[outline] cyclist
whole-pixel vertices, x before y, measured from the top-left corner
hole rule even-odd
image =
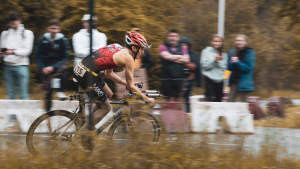
[[[139,82],[133,82],[133,73],[134,63],[135,59],[139,59],[144,53],[144,49],[148,47],[147,42],[143,35],[135,32],[127,32],[127,36],[126,34],[125,37],[126,46],[124,47],[118,44],[114,44],[103,47],[99,49],[91,55],[84,58],[74,69],[74,77],[80,86],[85,90],[89,97],[96,95],[95,104],[92,111],[93,115],[93,126],[100,122],[103,117],[105,117],[111,108],[109,100],[113,94],[111,90],[104,80],[100,77],[99,72],[105,70],[104,75],[109,78],[113,81],[122,85],[127,86],[128,90],[132,92],[138,92],[145,101],[149,103],[153,103],[156,101],[152,98],[149,98],[140,92],[140,91],[135,85]],[[125,74],[126,80],[121,78],[114,73],[112,69],[125,67]],[[75,144],[79,148],[84,150],[79,141],[79,137],[75,137],[80,134],[76,134],[73,140]],[[82,127],[77,133],[87,129],[89,123],[85,123]]]

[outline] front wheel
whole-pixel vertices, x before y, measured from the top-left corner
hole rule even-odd
[[[124,146],[134,139],[134,140],[146,142],[157,142],[159,138],[160,134],[160,127],[158,122],[156,118],[150,114],[140,111],[142,112],[133,112],[131,115],[131,119],[129,119],[129,116],[124,117],[124,116],[119,117],[112,125],[109,130],[108,133],[108,139],[110,139],[111,140],[114,147],[119,148]]]
[[[29,129],[27,133],[26,140],[26,144],[29,152],[35,155],[39,155],[46,156],[54,154],[59,155],[66,153],[72,146],[72,138],[74,134],[82,125],[80,120],[76,118],[76,114],[63,110],[55,110],[46,113],[42,115],[33,122]]]

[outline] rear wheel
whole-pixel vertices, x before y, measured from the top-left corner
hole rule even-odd
[[[80,119],[76,119],[73,124],[73,121],[76,116],[76,114],[63,110],[55,110],[44,114],[35,120],[30,127],[27,134],[26,140],[26,144],[28,149],[30,153],[37,155],[47,156],[52,155],[60,155],[65,153],[71,148],[73,144],[72,142],[72,138],[77,130],[82,126]]]
[[[115,148],[118,148],[123,147],[132,141],[142,141],[147,143],[148,142],[157,142],[159,138],[160,134],[160,127],[158,122],[156,118],[150,114],[149,113],[141,112],[133,112],[131,115],[131,119],[127,118],[130,116],[122,117],[120,117],[113,123],[108,132],[108,139],[111,139],[112,143]]]

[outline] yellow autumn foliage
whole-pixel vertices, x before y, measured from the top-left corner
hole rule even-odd
[[[118,43],[124,46],[124,33],[134,27],[138,27],[142,29],[146,38],[152,45],[150,52],[155,60],[155,64],[148,73],[149,82],[152,89],[160,89],[160,60],[157,47],[166,40],[166,34],[169,29],[175,28],[181,31],[181,36],[186,36],[191,38],[193,44],[192,49],[200,54],[203,49],[210,44],[210,37],[217,32],[218,8],[218,1],[206,0],[196,0],[174,1],[162,0],[158,1],[154,0],[143,1],[129,0],[114,1],[112,0],[95,0],[94,11],[98,19],[96,26],[98,30],[106,34],[108,38],[108,44],[113,43]],[[250,40],[250,47],[254,48],[256,52],[257,62],[255,74],[255,83],[258,90],[284,90],[288,88],[294,91],[300,87],[296,85],[300,82],[297,72],[299,66],[298,57],[299,49],[298,36],[294,36],[295,31],[285,31],[291,20],[295,23],[297,16],[288,20],[288,15],[284,15],[292,8],[293,0],[284,3],[280,0],[269,1],[265,0],[226,0],[225,27],[225,41],[224,52],[228,52],[228,50],[234,48],[234,40],[237,34],[246,34]],[[49,20],[55,18],[61,20],[62,33],[71,41],[72,36],[82,28],[81,19],[84,14],[88,13],[88,1],[76,0],[5,0],[0,7],[0,32],[8,28],[6,20],[7,14],[11,11],[19,12],[22,16],[26,29],[33,30],[36,39],[46,32],[46,25]],[[39,71],[34,60],[31,58],[30,73],[31,80],[30,81],[33,92],[39,80]],[[69,82],[68,89],[75,89],[72,82],[72,77],[69,75]],[[70,75],[72,74],[72,61],[68,66]],[[109,85],[114,91],[114,86],[112,82],[108,80]],[[282,17],[285,19],[277,19]],[[297,23],[295,27],[297,30]],[[33,58],[34,52],[31,57]]]

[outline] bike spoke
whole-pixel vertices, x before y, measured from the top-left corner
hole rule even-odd
[[[67,151],[72,145],[72,138],[75,132],[76,132],[76,128],[74,124],[72,124],[69,128],[69,125],[71,121],[70,119],[62,116],[54,116],[46,119],[39,124],[35,130],[32,137],[33,145],[37,152],[41,154],[60,154]],[[62,133],[60,133],[64,131],[66,132]]]

